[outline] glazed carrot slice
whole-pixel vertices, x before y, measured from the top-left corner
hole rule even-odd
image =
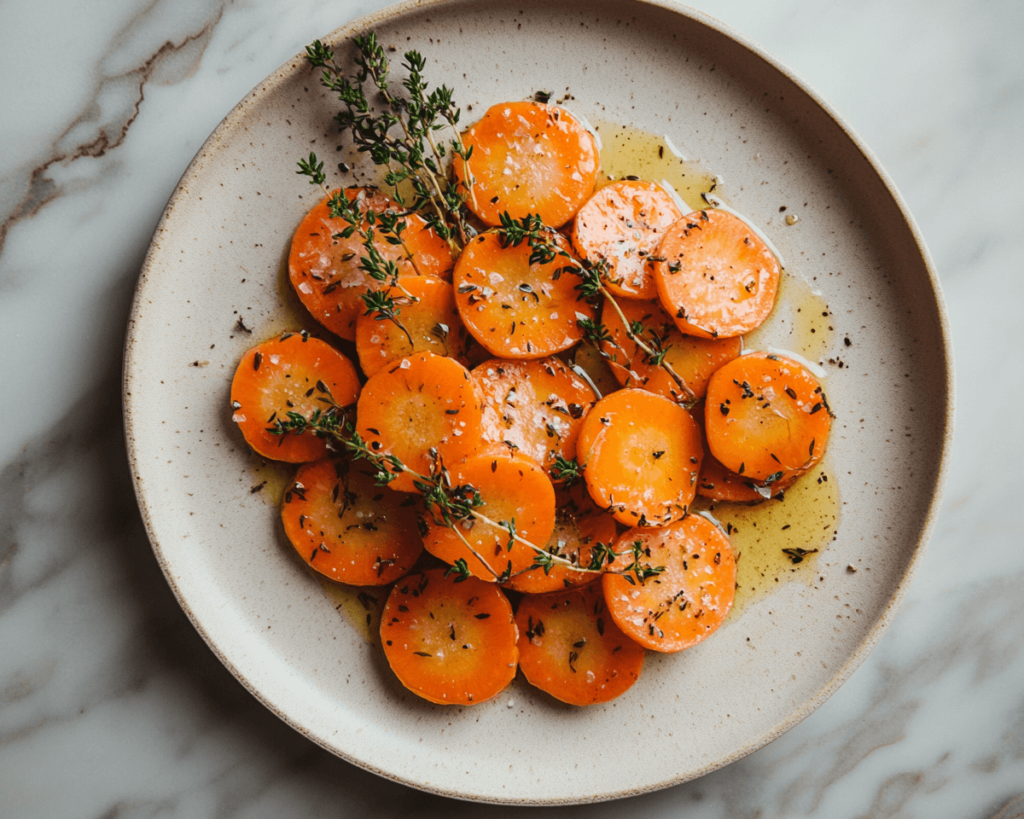
[[[649,258],[654,255],[666,230],[684,216],[669,193],[654,182],[627,180],[619,180],[599,189],[577,213],[573,223],[572,242],[580,257],[593,263],[604,261],[608,266],[607,286],[613,294],[627,298],[656,299],[658,295]]]
[[[740,355],[743,341],[739,338],[706,339],[681,334],[671,318],[656,301],[640,301],[623,299],[618,304],[628,323],[634,327],[639,323],[643,340],[655,350],[667,350],[664,359],[697,399],[704,396],[710,376],[722,365]],[[646,353],[627,335],[626,326],[615,309],[606,301],[602,311],[602,322],[612,338],[601,344],[613,373],[623,386],[641,388],[677,401],[689,399],[664,367],[655,365]]]
[[[356,321],[356,346],[361,367],[367,376],[371,376],[387,365],[411,354],[426,351],[463,361],[468,335],[456,310],[452,284],[436,278],[421,276],[400,276],[397,287],[382,288],[398,303],[398,314],[392,320],[382,313],[363,311]]]
[[[467,370],[455,360],[422,351],[377,371],[364,386],[357,405],[357,430],[375,454],[396,456],[407,468],[421,475],[429,475],[434,461],[432,450],[446,463],[454,463],[474,451],[480,442],[482,409],[478,388]],[[402,471],[389,486],[400,491],[415,492],[414,476]]]
[[[302,303],[315,319],[342,338],[354,341],[357,317],[366,310],[360,295],[379,286],[360,266],[360,259],[365,253],[358,231],[345,239],[340,234],[351,225],[345,220],[331,218],[326,197],[312,209],[298,226],[292,240],[288,265],[290,281]],[[411,213],[405,219],[407,226],[402,235],[405,246],[390,244],[385,237],[378,235],[375,245],[384,258],[398,263],[401,273],[445,277],[454,265],[448,245],[433,232],[423,218]],[[361,211],[379,213],[397,209],[395,203],[380,191],[370,188],[350,188],[343,192],[349,199],[357,202]]]
[[[281,511],[285,533],[301,557],[311,568],[331,580],[359,586],[382,585],[395,581],[409,572],[422,551],[422,542],[418,532],[416,511],[408,496],[377,485],[358,463],[327,458],[301,466],[285,493]]]
[[[580,706],[606,702],[620,696],[636,682],[641,672],[645,653],[643,647],[626,636],[618,627],[607,610],[601,584],[595,583],[583,588],[525,597],[519,605],[515,618],[519,633],[520,667],[529,682],[562,702]]]
[[[493,358],[471,371],[481,389],[484,405],[482,434],[484,441],[503,443],[524,453],[549,470],[556,456],[568,459],[575,457],[577,435],[583,418],[597,399],[593,390],[563,362],[554,357],[531,361],[506,361]]]
[[[684,517],[693,501],[702,452],[699,428],[684,408],[661,396],[640,389],[624,389],[606,396],[597,403],[585,419],[577,441],[577,459],[584,467],[584,475],[590,495],[600,507],[610,509],[616,519],[628,525],[659,526]]]
[[[596,311],[586,302],[578,300],[577,276],[559,273],[566,260],[557,258],[546,264],[529,264],[531,252],[527,242],[505,248],[496,233],[485,233],[471,241],[460,256],[453,274],[458,311],[467,329],[492,355],[518,359],[536,359],[567,349],[579,341],[582,335],[576,321],[581,317],[593,319]],[[557,235],[554,243],[568,251],[568,241]]]
[[[754,481],[773,485],[781,480],[806,473],[824,456],[831,425],[831,414],[820,382],[803,364],[786,357],[768,353],[751,353],[728,363],[713,375],[709,384],[705,414],[708,446],[717,459],[729,470]]]
[[[288,412],[296,412],[308,418],[316,409],[323,410],[330,406],[330,399],[340,407],[355,403],[360,387],[355,367],[345,356],[324,342],[310,337],[304,332],[288,333],[252,348],[243,355],[234,375],[231,388],[232,419],[238,426],[247,443],[260,454],[271,459],[295,463],[317,460],[327,454],[326,440],[310,434],[293,434],[275,435],[271,430],[275,420],[286,419]]]
[[[569,489],[557,492],[554,530],[544,547],[546,551],[569,559],[582,566],[588,566],[594,549],[600,543],[611,546],[617,537],[618,530],[613,517],[596,506],[582,485],[578,484]],[[532,594],[550,592],[594,582],[598,576],[593,573],[578,571],[559,563],[554,563],[547,572],[542,568],[532,569],[512,577],[508,586],[516,591]]]
[[[639,582],[633,574],[609,572],[602,577],[605,598],[612,618],[623,632],[642,646],[660,652],[677,652],[701,642],[723,623],[733,603],[736,583],[735,557],[727,537],[711,522],[699,515],[692,515],[659,529],[632,529],[623,534],[616,547],[617,552],[627,552],[638,543],[642,554],[641,565],[651,568],[663,567],[663,571]]]
[[[730,471],[719,462],[710,451],[704,430],[705,424],[705,409],[702,403],[692,409],[691,414],[701,429],[704,454],[697,483],[697,494],[715,501],[720,501],[747,504],[759,503],[771,497],[781,497],[783,493],[795,480],[795,476],[779,480],[768,487],[759,487],[753,480]]]
[[[388,662],[401,683],[415,694],[434,703],[468,705],[480,703],[498,694],[514,677],[518,661],[517,632],[510,604],[500,588],[473,578],[458,581],[445,575],[445,569],[434,569],[404,579],[393,588],[384,609],[381,625],[381,639]]]
[[[541,467],[529,457],[493,446],[482,453],[468,457],[462,462],[449,468],[452,485],[461,488],[461,493],[468,498],[478,491],[483,504],[474,510],[498,526],[479,519],[455,523],[455,529],[444,524],[437,510],[428,508],[424,546],[429,552],[453,565],[461,558],[472,574],[491,583],[504,573],[515,574],[533,565],[535,550],[528,545],[513,539],[505,526],[512,524],[517,535],[529,543],[542,547],[548,542],[555,524],[555,493],[551,482]]]
[[[463,133],[463,143],[472,152],[468,164],[457,158],[453,164],[456,178],[465,184],[472,178],[471,193],[466,204],[486,225],[500,225],[500,215],[506,211],[516,220],[532,213],[539,214],[545,224],[558,228],[568,221],[593,192],[599,166],[596,138],[571,114],[561,107],[533,102],[509,102],[490,107],[481,120]]]
[[[662,260],[654,263],[654,277],[661,301],[683,333],[706,338],[721,338],[738,336],[755,329],[768,317],[774,305],[780,274],[779,262],[764,241],[743,221],[729,212],[710,209],[689,214],[667,230],[656,254]]]

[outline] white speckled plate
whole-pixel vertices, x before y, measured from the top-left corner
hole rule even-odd
[[[311,190],[294,172],[295,160],[311,149],[334,156],[330,119],[335,109],[301,59],[295,58],[264,81],[224,119],[183,176],[153,239],[136,295],[126,342],[124,393],[127,438],[138,498],[158,560],[183,607],[216,654],[265,705],[318,744],[371,771],[437,793],[494,802],[552,804],[607,799],[659,788],[704,774],[762,746],[815,710],[861,662],[896,612],[934,518],[951,431],[952,383],[948,333],[935,274],[902,201],[869,152],[825,103],[769,55],[704,15],[671,5],[624,0],[524,0],[519,3],[443,0],[403,4],[340,29],[325,39],[336,44],[371,26],[385,43],[423,51],[432,81],[452,85],[464,110],[569,86],[576,112],[668,134],[724,178],[733,206],[769,231],[794,274],[821,291],[833,314],[842,369],[830,366],[829,397],[837,413],[831,455],[843,505],[838,537],[820,557],[814,583],[789,583],[744,611],[711,640],[679,656],[649,656],[641,682],[616,702],[584,709],[566,708],[518,681],[503,696],[472,708],[435,707],[403,692],[377,651],[343,621],[282,542],[275,509],[253,492],[252,461],[229,419],[228,388],[236,361],[247,346],[279,329],[286,313],[279,276],[292,230],[313,201]],[[801,221],[786,228],[778,210],[796,209]],[[254,336],[234,329],[240,315]]]

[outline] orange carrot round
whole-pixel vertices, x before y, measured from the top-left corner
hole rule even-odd
[[[585,419],[577,441],[577,459],[584,467],[584,475],[590,494],[599,506],[610,509],[616,519],[628,525],[658,526],[683,518],[693,500],[702,453],[699,429],[686,409],[661,396],[640,389],[624,389],[606,396],[597,403]]]
[[[619,180],[599,189],[577,213],[573,225],[572,243],[582,258],[594,263],[604,261],[609,266],[605,284],[613,294],[627,298],[656,299],[658,293],[649,259],[655,252],[666,230],[684,216],[673,198],[658,184],[647,181]]]
[[[473,578],[461,580],[445,576],[445,569],[434,569],[403,579],[393,589],[384,608],[381,624],[381,639],[388,662],[402,684],[418,696],[438,704],[472,705],[485,701],[503,690],[514,677],[518,661],[517,632],[510,604],[500,588]]]
[[[594,583],[585,587],[526,597],[521,601],[515,618],[519,633],[520,667],[529,682],[562,702],[580,706],[606,702],[620,696],[636,682],[641,672],[645,650],[621,631],[607,611],[601,584]]]
[[[667,350],[663,360],[679,377],[695,398],[702,398],[706,392],[708,380],[719,367],[740,355],[743,341],[739,338],[706,339],[682,334],[657,301],[623,300],[617,303],[631,326],[638,321],[642,326],[641,339],[656,352]],[[666,368],[653,363],[649,356],[627,335],[626,326],[615,309],[606,301],[602,313],[602,321],[612,338],[601,344],[613,373],[623,386],[641,388],[677,401],[690,399]]]
[[[285,533],[300,556],[312,569],[331,580],[359,586],[382,585],[395,581],[409,572],[422,551],[422,541],[418,532],[415,507],[407,502],[409,498],[386,487],[379,486],[365,473],[361,464],[326,458],[301,467],[285,493],[281,512]]]
[[[276,435],[272,431],[275,420],[286,420],[290,411],[308,418],[315,410],[326,410],[332,402],[344,407],[355,402],[360,388],[355,368],[345,356],[326,343],[302,333],[287,333],[250,349],[243,355],[234,375],[231,388],[232,419],[238,426],[247,443],[257,452],[267,458],[295,463],[317,460],[327,454],[326,441],[310,433]]]
[[[400,360],[378,371],[364,386],[357,405],[357,430],[374,454],[395,456],[410,470],[424,476],[429,475],[434,463],[434,451],[444,463],[455,463],[476,449],[480,442],[482,409],[479,391],[469,372],[457,361],[428,352],[421,352]],[[390,484],[395,490],[416,492],[414,475],[401,471]]]
[[[608,572],[601,578],[610,615],[625,634],[644,647],[661,652],[677,652],[701,642],[723,623],[733,603],[736,583],[736,563],[728,538],[711,522],[699,515],[692,515],[659,529],[632,529],[623,534],[616,547],[617,552],[628,554],[636,543],[639,547],[641,565],[646,568],[663,570],[640,581],[633,573]]]
[[[749,504],[759,503],[771,497],[778,497],[795,481],[795,476],[780,480],[758,491],[753,480],[730,471],[715,458],[708,447],[705,432],[705,409],[703,403],[692,408],[691,414],[701,429],[704,454],[697,483],[697,494],[715,501]]]
[[[596,400],[593,390],[563,362],[553,357],[532,361],[507,361],[493,358],[471,371],[481,389],[484,404],[482,436],[485,441],[503,443],[529,456],[549,470],[556,456],[568,459],[575,457],[577,435],[584,416]]]
[[[439,509],[431,507],[427,510],[424,546],[429,552],[451,564],[463,559],[470,573],[491,583],[504,573],[513,574],[526,570],[533,564],[536,552],[531,546],[514,539],[507,527],[513,525],[516,535],[531,544],[543,548],[551,536],[555,522],[555,493],[551,482],[542,468],[529,457],[493,446],[449,468],[452,486],[461,488],[460,495],[469,499],[478,491],[482,503],[475,510],[494,524],[478,519],[456,522],[451,526],[446,525]]]
[[[382,313],[363,310],[357,319],[355,341],[361,367],[366,375],[370,376],[389,364],[414,353],[427,351],[459,360],[463,360],[468,335],[457,312],[451,284],[436,278],[421,276],[399,276],[397,287],[382,288],[397,302],[398,314],[392,320]]]
[[[594,549],[600,543],[611,546],[617,537],[618,531],[613,517],[596,506],[583,487],[578,484],[569,489],[557,492],[554,531],[543,548],[550,553],[572,560],[577,566],[589,566]],[[598,577],[594,573],[575,570],[556,561],[547,571],[539,567],[513,576],[507,586],[517,591],[532,594],[556,591],[593,582]]]
[[[773,485],[782,480],[802,474],[813,468],[824,455],[831,426],[831,416],[820,381],[803,365],[789,358],[769,353],[752,353],[740,357],[722,367],[710,380],[705,410],[708,447],[716,458],[729,470],[750,480]]]
[[[724,338],[745,334],[759,326],[769,315],[774,305],[780,276],[779,262],[764,241],[741,219],[726,211],[710,209],[689,214],[667,230],[657,251],[660,260],[654,264],[654,277],[662,304],[683,333],[706,338]]]
[[[346,238],[340,235],[351,225],[346,220],[330,218],[329,198],[325,198],[312,209],[298,226],[292,240],[288,265],[290,281],[300,300],[313,317],[333,333],[348,340],[355,340],[357,317],[366,309],[360,296],[369,290],[375,290],[381,285],[360,268],[360,258],[367,254],[358,231]],[[375,246],[385,260],[396,262],[402,274],[447,276],[453,264],[449,246],[433,232],[422,217],[410,213],[405,218],[406,228],[402,235],[405,246],[392,244],[375,229]],[[343,193],[356,203],[362,213],[381,213],[398,209],[390,198],[374,188],[349,188]]]
[[[531,251],[527,242],[505,248],[496,233],[485,233],[471,241],[460,256],[453,274],[453,281],[459,313],[468,331],[494,355],[506,358],[525,359],[541,358],[569,348],[583,337],[576,320],[581,317],[593,319],[596,311],[586,302],[578,300],[577,276],[559,272],[568,260],[558,257],[546,264],[529,264]],[[552,240],[561,248],[568,251],[568,242],[557,233]]]
[[[572,217],[593,191],[600,165],[596,139],[571,113],[561,107],[533,102],[509,102],[490,107],[481,120],[463,133],[463,143],[472,151],[468,164],[457,158],[453,162],[456,178],[469,188],[466,204],[482,221],[491,226],[499,226],[501,213],[508,212],[515,220],[536,212],[550,227],[560,227]]]

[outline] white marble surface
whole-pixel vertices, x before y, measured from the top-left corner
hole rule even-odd
[[[311,0],[140,0],[8,2],[0,3],[0,323],[6,347],[0,362],[5,410],[0,451],[0,817],[512,816],[526,810],[451,802],[380,780],[321,751],[270,714],[217,662],[178,607],[151,554],[135,505],[122,442],[119,386],[122,342],[132,291],[150,235],[181,172],[221,117],[262,78],[317,36],[385,3]],[[1014,354],[1024,282],[1015,254],[1024,217],[1024,5],[1019,2],[756,0],[704,0],[696,5],[766,46],[836,105],[879,157],[903,192],[930,246],[946,292],[957,362],[958,415],[952,469],[937,530],[899,617],[870,657],[834,697],[798,727],[762,750],[703,779],[647,796],[596,806],[535,811],[571,816],[730,817],[989,817],[1024,788],[1024,578],[1024,540],[1013,468],[1024,459],[1022,427],[1006,416],[1024,405],[1022,369]]]

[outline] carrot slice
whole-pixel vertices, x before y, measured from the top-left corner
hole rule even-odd
[[[544,547],[546,551],[569,559],[582,566],[588,566],[595,546],[599,543],[611,546],[618,533],[614,518],[596,506],[583,487],[578,484],[570,489],[557,492],[554,530]],[[532,594],[538,594],[591,583],[598,577],[594,573],[577,571],[556,561],[547,572],[542,568],[532,569],[512,577],[508,586],[516,591]]]
[[[704,454],[697,483],[697,494],[715,501],[720,501],[747,504],[759,503],[771,497],[781,497],[783,492],[793,483],[795,477],[786,478],[771,484],[770,488],[758,488],[753,480],[730,471],[715,458],[708,447],[705,432],[705,406],[701,404],[692,409],[691,414],[701,429]]]
[[[816,465],[825,454],[832,419],[820,381],[803,365],[787,357],[766,353],[751,353],[724,365],[710,380],[705,411],[708,446],[716,458],[729,470],[749,479],[774,486],[778,481],[805,473]]]
[[[433,449],[445,463],[454,463],[474,451],[480,442],[482,409],[478,387],[468,371],[455,360],[422,351],[376,372],[365,384],[357,405],[357,430],[372,451],[380,455],[394,455],[408,468],[421,475],[428,475],[433,465]],[[400,491],[415,492],[414,477],[405,471],[396,476],[390,485]]]
[[[232,419],[238,426],[247,443],[260,454],[271,459],[295,463],[318,460],[327,454],[326,440],[310,434],[273,434],[271,430],[276,419],[286,420],[288,412],[296,412],[308,418],[315,410],[327,409],[331,398],[339,407],[355,403],[360,387],[355,367],[345,356],[324,342],[303,333],[288,333],[252,348],[243,355],[232,381],[231,391]]]
[[[706,338],[734,337],[752,331],[766,319],[774,306],[780,275],[779,263],[764,241],[743,221],[729,212],[710,209],[689,214],[667,230],[657,252],[658,257],[665,260],[654,263],[654,277],[661,301],[683,333]]]
[[[563,362],[553,357],[534,361],[506,361],[495,359],[485,362],[471,372],[481,388],[484,406],[482,434],[484,441],[504,443],[524,453],[549,470],[556,456],[568,459],[575,457],[577,435],[584,416],[597,400],[593,390]]]
[[[584,420],[577,442],[578,460],[584,467],[584,475],[590,494],[599,506],[610,509],[616,519],[628,525],[658,526],[683,518],[693,500],[702,453],[699,429],[686,409],[663,397],[640,389],[624,389],[606,396],[598,402]]]
[[[317,572],[334,581],[363,586],[388,584],[408,573],[422,552],[422,542],[418,532],[416,512],[408,497],[385,487],[380,487],[357,464],[326,458],[301,467],[285,493],[281,513],[286,535],[304,561]]]
[[[536,212],[547,226],[559,227],[566,223],[593,192],[600,163],[595,137],[571,114],[561,107],[533,102],[511,102],[491,106],[481,120],[463,133],[463,143],[472,152],[468,164],[458,159],[453,162],[456,178],[472,189],[466,205],[487,225],[500,225],[500,215],[507,211],[515,220]]]
[[[586,302],[578,300],[577,277],[559,272],[566,260],[557,258],[546,264],[530,264],[531,251],[526,241],[517,246],[503,247],[500,239],[495,233],[485,233],[471,241],[460,256],[453,274],[458,310],[467,329],[492,355],[518,359],[536,359],[567,349],[579,341],[582,335],[577,323],[578,317],[593,318],[596,311]],[[568,251],[568,242],[559,235],[553,239],[559,247]]]
[[[357,232],[344,239],[340,234],[351,225],[346,220],[330,218],[329,198],[325,198],[312,209],[298,226],[292,240],[288,264],[290,281],[300,300],[313,317],[333,333],[348,340],[355,340],[356,318],[366,310],[360,295],[379,286],[360,266],[360,258],[367,253]],[[405,246],[391,244],[379,234],[375,244],[383,258],[397,263],[402,273],[445,277],[451,269],[453,262],[448,244],[428,228],[425,220],[414,214],[405,216],[406,228],[402,235]],[[361,212],[381,213],[398,209],[396,204],[380,191],[370,188],[351,188],[343,191],[349,199],[357,202]]]
[[[398,314],[392,321],[381,313],[364,311],[357,319],[355,341],[361,367],[367,376],[371,376],[388,364],[417,352],[427,351],[463,361],[468,335],[456,310],[452,285],[442,280],[423,276],[400,276],[397,288],[388,287],[383,289],[398,302]]]
[[[607,287],[613,294],[627,298],[656,299],[658,294],[649,257],[653,256],[666,230],[684,216],[673,199],[658,183],[620,179],[598,190],[577,213],[573,225],[572,242],[581,257],[593,263],[603,261],[608,264]]]
[[[381,639],[388,662],[401,683],[415,694],[434,703],[468,705],[483,702],[499,693],[514,677],[518,661],[517,632],[510,604],[500,588],[473,578],[458,580],[445,576],[445,569],[434,569],[404,579],[393,588],[384,609],[381,625]]]
[[[641,338],[655,350],[667,350],[664,359],[697,399],[705,395],[709,378],[722,365],[739,356],[742,350],[741,338],[706,339],[682,334],[658,302],[629,300],[624,299],[618,304],[630,326],[642,325]],[[616,310],[606,301],[602,313],[602,322],[612,338],[601,344],[613,373],[623,386],[643,388],[676,401],[688,399],[664,367],[655,365],[638,345],[628,337],[625,325]]]
[[[606,702],[621,695],[638,680],[646,651],[618,628],[607,610],[601,584],[594,583],[583,588],[526,597],[521,601],[515,618],[519,633],[520,667],[529,682],[562,702],[580,706]]]
[[[661,652],[677,652],[701,642],[723,623],[733,603],[736,581],[735,557],[727,537],[711,522],[699,515],[692,515],[659,529],[632,529],[623,534],[616,548],[616,552],[627,552],[638,543],[642,554],[641,564],[648,568],[664,567],[662,571],[639,582],[634,575],[609,572],[603,575],[602,582],[609,611],[616,624],[631,638],[644,647]]]
[[[541,467],[529,457],[493,447],[450,468],[451,481],[469,499],[478,491],[483,503],[475,511],[496,524],[513,525],[517,536],[542,548],[551,536],[555,521],[555,494],[551,482]],[[502,573],[514,574],[528,569],[534,562],[535,550],[528,545],[513,539],[507,529],[479,519],[455,523],[455,529],[444,524],[436,509],[428,509],[424,546],[429,552],[451,564],[463,559],[470,572],[483,580],[494,582]]]

